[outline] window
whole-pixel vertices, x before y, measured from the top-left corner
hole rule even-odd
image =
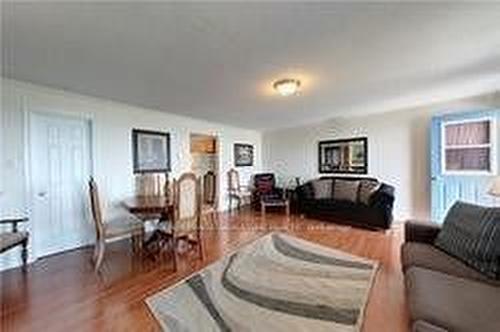
[[[492,174],[496,169],[495,124],[492,119],[478,119],[456,122],[445,122],[442,129],[443,135],[443,142],[442,161],[444,173],[453,174],[453,173],[468,174]]]

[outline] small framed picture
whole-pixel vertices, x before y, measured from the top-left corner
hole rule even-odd
[[[169,172],[171,167],[170,162],[170,137],[169,133],[146,130],[132,129],[132,136],[133,162],[134,173],[162,173]]]
[[[253,150],[254,149],[253,145],[247,144],[235,143],[234,146],[234,162],[236,167],[247,166],[253,166],[253,157],[254,159]]]

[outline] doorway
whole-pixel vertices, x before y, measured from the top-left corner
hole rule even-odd
[[[219,161],[218,144],[218,140],[216,136],[204,134],[191,134],[190,137],[191,170],[198,177],[202,178],[209,172],[213,172],[215,176],[215,179],[219,179],[218,169]],[[215,193],[218,193],[218,180],[215,183]]]
[[[87,182],[91,173],[91,125],[90,120],[35,112],[30,114],[29,121],[29,198],[32,209],[31,217],[33,228],[33,245],[36,256],[40,257],[71,249],[91,243],[94,237],[93,229],[88,217]]]

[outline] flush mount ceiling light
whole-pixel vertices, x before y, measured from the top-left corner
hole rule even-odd
[[[300,86],[300,81],[296,79],[292,79],[286,78],[288,79],[283,79],[276,81],[273,85],[274,89],[281,95],[283,96],[287,96],[296,95]]]

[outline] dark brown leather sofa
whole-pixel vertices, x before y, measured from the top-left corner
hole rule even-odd
[[[390,229],[393,218],[393,206],[395,198],[394,191],[394,187],[384,183],[380,183],[379,188],[372,194],[367,205],[357,201],[354,202],[334,199],[333,191],[337,180],[348,181],[369,181],[378,182],[376,178],[360,177],[336,177],[328,176],[307,182],[296,189],[298,200],[298,204],[299,212],[307,217],[347,224],[360,227],[372,229]],[[313,181],[330,181],[332,184],[332,193],[331,197],[323,199],[317,199],[314,192]]]

